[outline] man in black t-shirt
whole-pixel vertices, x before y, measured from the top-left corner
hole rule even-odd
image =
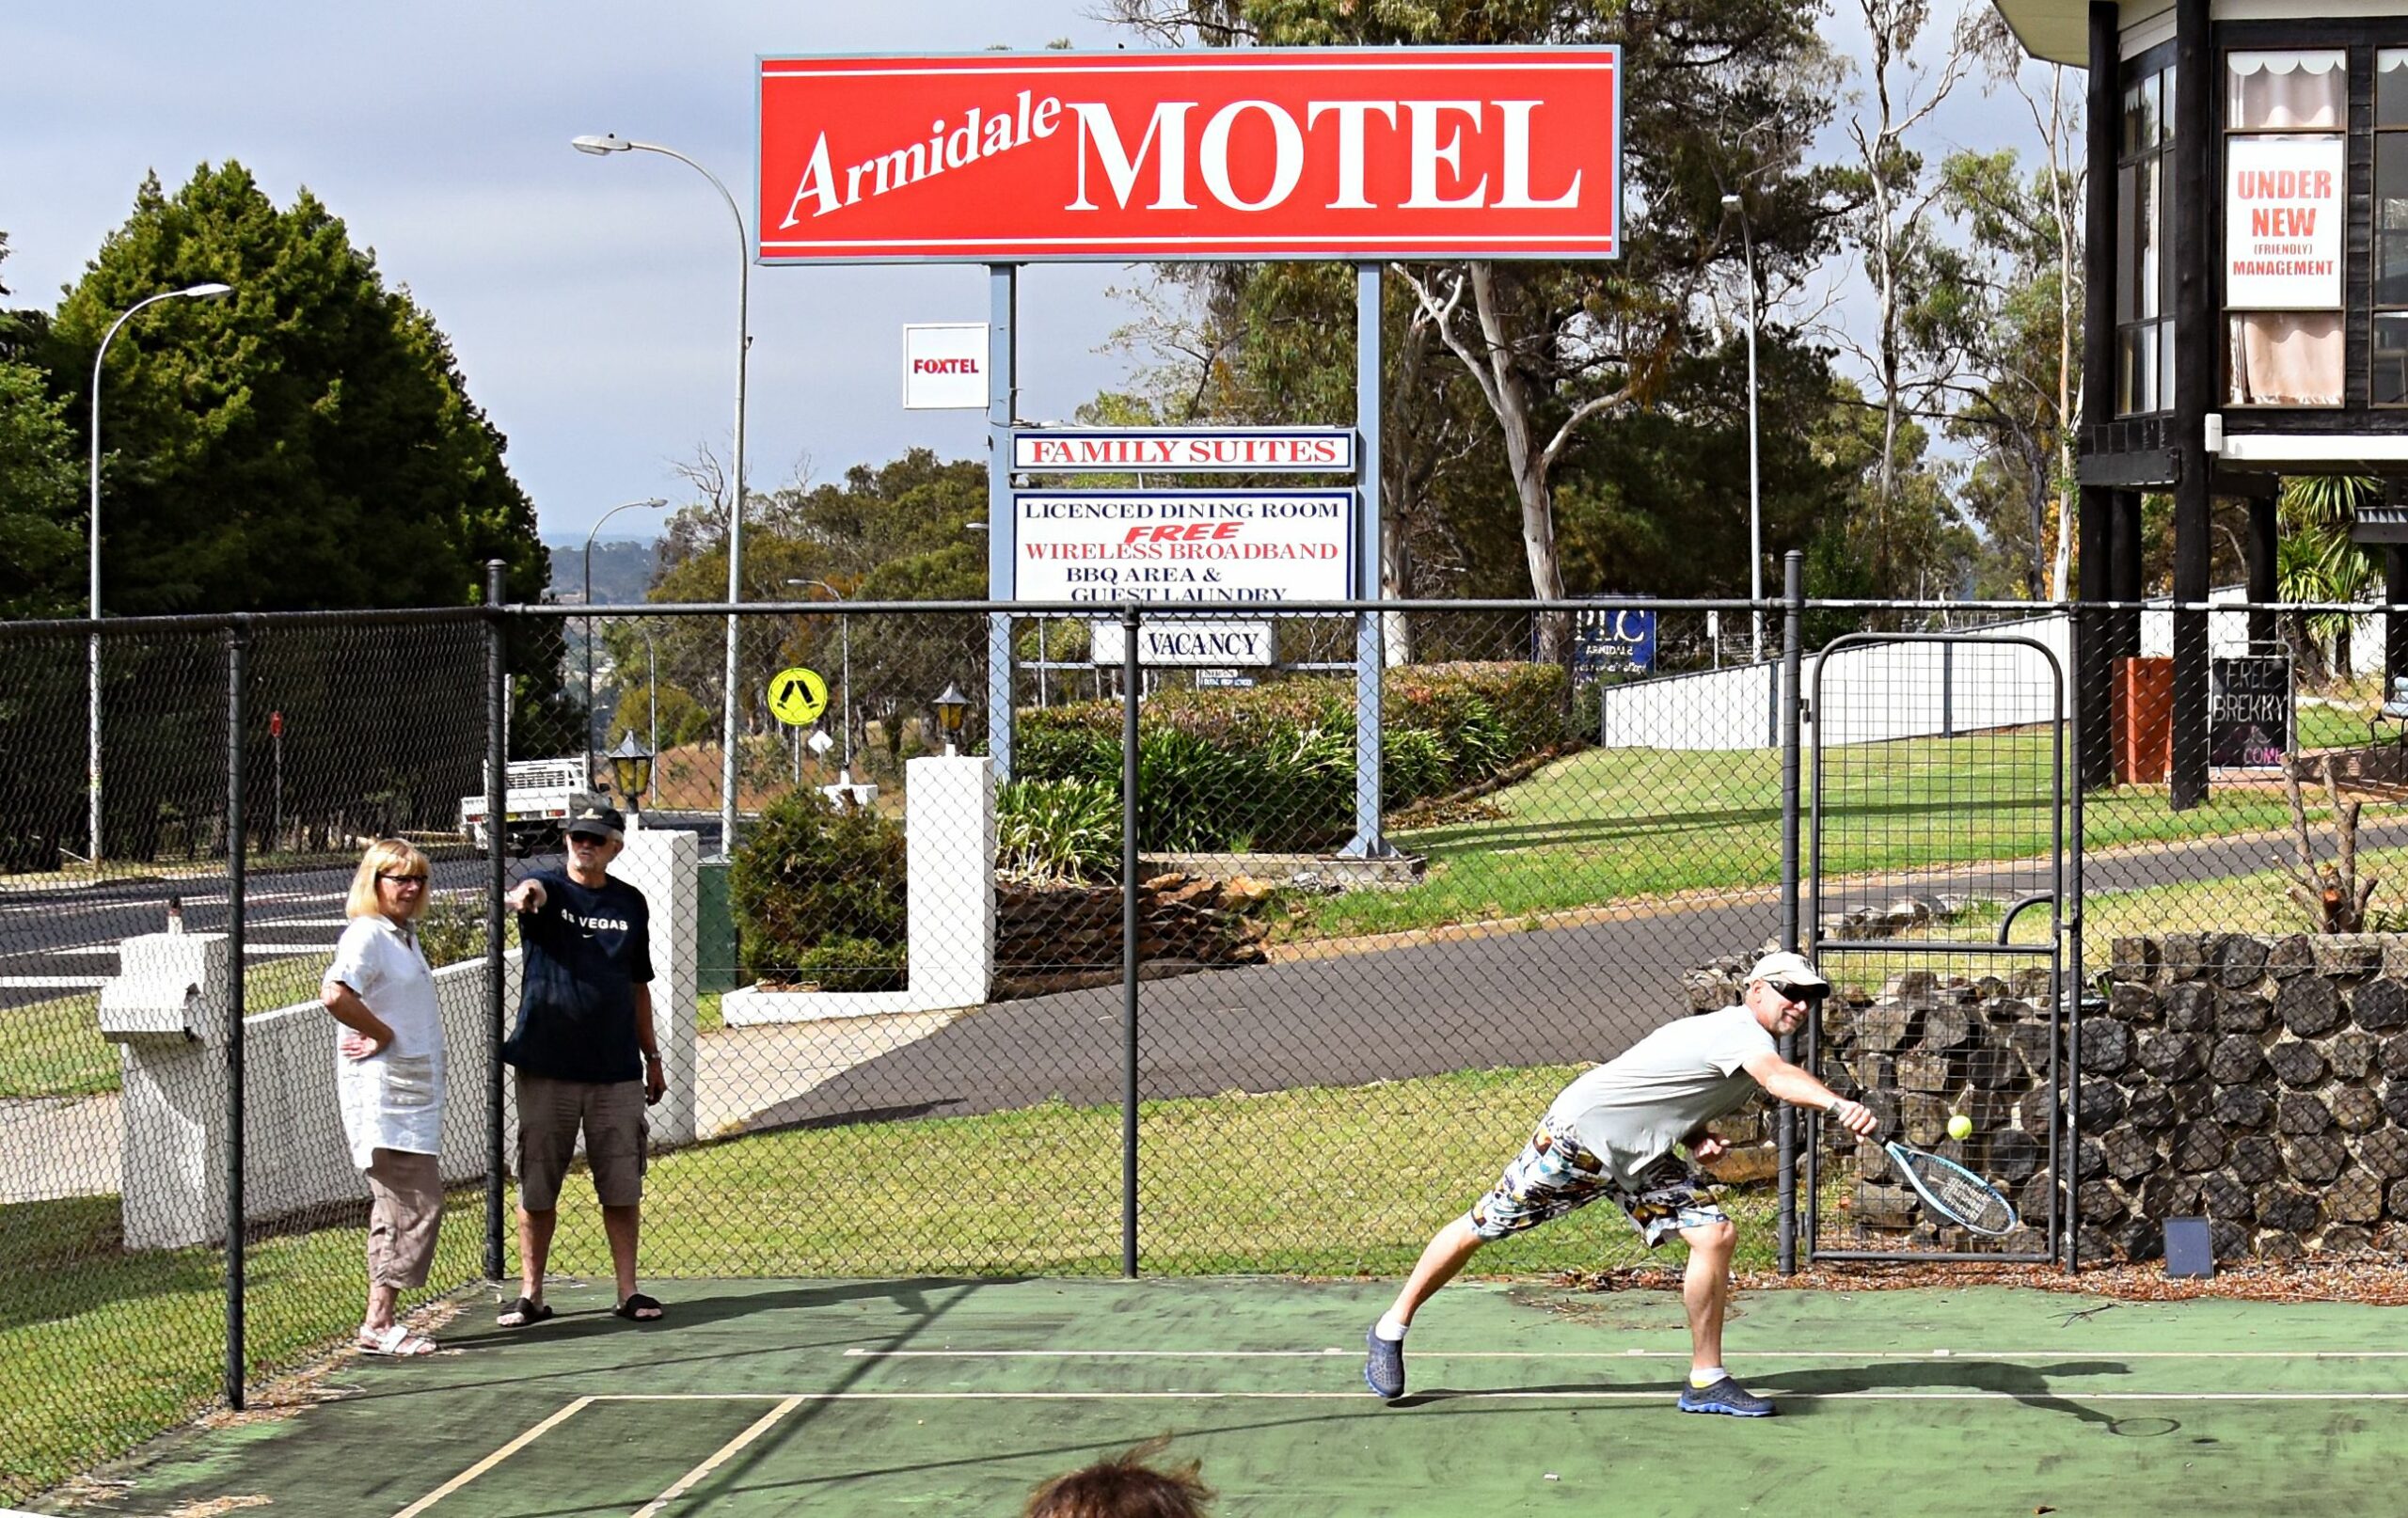
[[[637,1289],[636,1265],[648,1129],[645,1108],[660,1099],[667,1086],[653,1026],[647,902],[640,890],[607,874],[625,843],[621,813],[598,799],[578,798],[566,827],[567,868],[531,877],[511,890],[504,902],[518,914],[522,947],[522,994],[516,1027],[502,1047],[502,1058],[516,1068],[521,1294],[497,1320],[503,1326],[530,1325],[553,1316],[543,1296],[546,1265],[557,1223],[558,1195],[581,1130],[616,1276],[617,1316],[644,1321],[663,1316],[660,1303]]]

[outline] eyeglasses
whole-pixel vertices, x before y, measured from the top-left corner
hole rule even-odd
[[[379,881],[391,882],[399,884],[413,883],[422,886],[428,884],[428,875],[420,873],[377,872],[376,878]]]

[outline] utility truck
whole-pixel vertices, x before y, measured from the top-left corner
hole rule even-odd
[[[576,799],[591,790],[582,758],[512,761],[506,766],[505,810],[501,837],[507,851],[522,857],[559,845],[562,828]],[[494,831],[488,820],[488,797],[482,792],[461,798],[459,808],[460,830],[480,852],[490,852]]]

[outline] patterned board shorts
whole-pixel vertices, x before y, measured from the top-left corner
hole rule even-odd
[[[1600,1161],[1567,1133],[1542,1120],[1529,1144],[1506,1168],[1495,1188],[1472,1206],[1469,1217],[1480,1238],[1492,1241],[1563,1215],[1608,1195],[1622,1208],[1651,1250],[1683,1229],[1729,1221],[1715,1199],[1711,1181],[1676,1156],[1668,1155],[1640,1175],[1636,1188],[1624,1188]]]

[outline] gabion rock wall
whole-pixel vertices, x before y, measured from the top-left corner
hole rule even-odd
[[[2170,935],[2116,939],[2112,946],[2108,1009],[2083,1021],[2078,1101],[2083,1111],[2078,1212],[2123,1258],[2162,1255],[2162,1219],[2206,1215],[2219,1257],[2408,1249],[2408,937],[2398,935]]]

